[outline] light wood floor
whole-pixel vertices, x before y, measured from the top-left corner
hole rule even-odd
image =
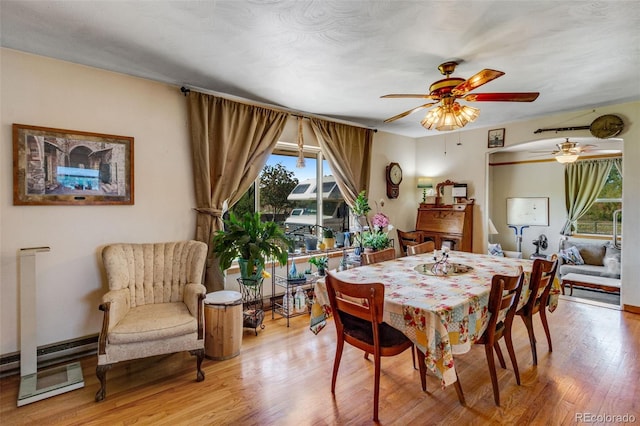
[[[115,366],[108,372],[107,397],[101,404],[93,401],[98,387],[95,375],[96,357],[81,359],[86,387],[16,409],[19,379],[16,375],[1,380],[0,421],[2,425],[89,424],[218,425],[305,425],[372,424],[373,364],[363,359],[362,353],[346,345],[334,399],[330,391],[331,372],[335,347],[335,332],[332,320],[317,337],[309,331],[306,315],[293,319],[289,329],[283,319],[273,321],[267,312],[266,328],[256,337],[250,329],[245,331],[241,355],[228,361],[204,361],[205,382],[195,382],[195,359],[187,354],[177,354],[146,359]],[[514,341],[523,383],[517,386],[508,359],[507,370],[498,369],[502,407],[495,407],[483,347],[475,347],[467,354],[455,358],[467,405],[460,406],[453,386],[442,389],[434,377],[428,378],[428,393],[421,392],[419,374],[412,367],[410,352],[382,360],[380,423],[389,425],[466,424],[576,424],[578,412],[593,415],[632,415],[640,423],[640,316],[602,307],[561,299],[557,311],[549,315],[554,351],[549,354],[539,318],[535,319],[538,342],[539,366],[533,367],[525,327],[518,317],[514,323]]]

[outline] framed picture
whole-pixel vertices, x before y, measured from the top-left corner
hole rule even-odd
[[[119,136],[78,131],[13,124],[13,173],[14,205],[134,205],[134,164],[133,137]]]
[[[499,129],[493,129],[488,131],[488,148],[504,147],[505,133],[505,128]]]

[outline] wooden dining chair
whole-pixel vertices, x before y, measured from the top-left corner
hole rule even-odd
[[[487,328],[481,337],[473,343],[484,345],[493,389],[495,405],[500,406],[500,397],[493,350],[495,350],[502,368],[507,368],[498,342],[503,336],[514,371],[517,384],[520,385],[520,377],[511,335],[512,324],[514,319],[524,280],[524,275],[521,266],[517,274],[513,276],[497,275],[493,276],[489,298],[488,309],[490,316]]]
[[[407,249],[409,246],[419,244],[423,242],[423,236],[421,232],[417,231],[402,231],[397,229],[398,240],[400,245],[401,252],[403,256],[407,253]]]
[[[534,260],[528,288],[529,294],[528,300],[523,307],[516,312],[522,319],[527,329],[530,341],[533,361],[533,365],[537,365],[537,359],[536,340],[533,328],[533,316],[538,312],[548,341],[549,352],[552,352],[552,343],[546,313],[546,308],[552,286],[556,273],[558,265],[558,260],[555,254],[549,260],[538,258]]]
[[[414,255],[433,252],[435,249],[435,245],[434,241],[427,241],[419,244],[407,246],[407,255],[411,256]]]
[[[396,252],[395,248],[391,247],[390,248],[368,253],[366,252],[361,254],[361,261],[362,265],[368,265],[394,259],[396,258]]]
[[[345,342],[365,352],[365,358],[368,353],[374,354],[374,391],[373,420],[378,422],[378,415],[381,357],[397,355],[414,346],[410,339],[401,332],[383,321],[384,285],[380,283],[350,283],[337,278],[332,272],[328,272],[326,280],[326,286],[331,308],[334,315],[334,319],[337,335],[336,351],[332,376],[331,391],[334,396],[337,375]]]

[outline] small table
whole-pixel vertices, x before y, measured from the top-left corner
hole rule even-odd
[[[565,285],[570,285],[570,295],[572,295],[574,284],[579,286],[598,289],[609,292],[620,293],[620,279],[574,273],[570,273],[563,276],[561,282],[562,294],[564,294]]]

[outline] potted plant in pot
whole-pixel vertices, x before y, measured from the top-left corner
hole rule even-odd
[[[282,229],[275,222],[262,222],[259,213],[247,213],[239,219],[232,212],[229,218],[224,221],[225,227],[214,235],[212,242],[212,249],[218,256],[220,267],[223,271],[229,268],[234,260],[238,259],[241,274],[241,278],[260,281],[267,257],[273,257],[282,265],[287,265],[288,253],[291,242]]]
[[[320,276],[324,276],[325,274],[326,269],[328,266],[328,257],[326,256],[322,256],[318,257],[313,257],[309,259],[309,263],[315,266],[318,270],[318,275]]]
[[[335,247],[335,238],[334,231],[330,228],[324,228],[323,231],[323,242],[325,246],[326,249],[331,249]]]

